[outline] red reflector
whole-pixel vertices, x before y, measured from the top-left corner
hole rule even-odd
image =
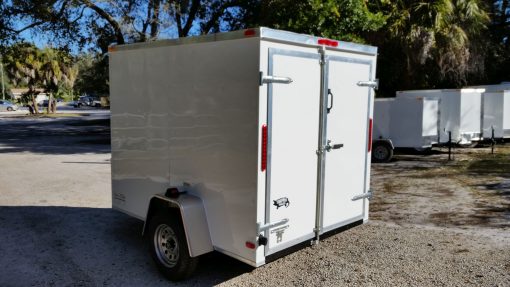
[[[265,171],[267,167],[267,146],[268,134],[267,125],[264,124],[262,127],[261,142],[261,171]]]
[[[246,247],[250,249],[255,249],[256,247],[255,243],[247,241],[245,244]]]
[[[338,42],[333,40],[327,39],[319,39],[318,42],[319,45],[323,45],[332,47],[336,47],[338,46]]]
[[[373,125],[373,121],[371,117],[369,120],[369,129],[368,133],[369,131],[368,138],[368,152],[371,152],[372,144],[372,135]]]
[[[256,30],[251,29],[247,29],[249,30],[244,31],[244,36],[255,36],[256,34]]]

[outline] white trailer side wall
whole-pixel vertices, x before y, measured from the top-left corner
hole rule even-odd
[[[492,135],[492,128],[494,128],[494,137],[497,138],[510,137],[510,90],[507,91],[487,92],[483,94],[483,134],[484,138],[490,138]]]
[[[503,107],[503,129],[504,137],[506,138],[510,138],[510,89],[504,91],[503,99],[504,103]]]
[[[397,92],[397,97],[423,98],[436,99],[440,100],[440,142],[444,143],[448,142],[448,132],[452,133],[452,141],[466,144],[471,142],[471,140],[479,140],[479,136],[481,128],[481,94],[485,91],[482,89],[461,89],[459,90],[429,90],[401,91]]]
[[[483,117],[483,138],[492,138],[492,128],[494,128],[494,138],[503,138],[503,128],[504,112],[503,114],[504,101],[503,92],[487,92],[483,94],[483,106],[484,110]]]
[[[149,200],[153,194],[165,192],[169,185],[169,132],[168,121],[171,86],[167,75],[171,62],[171,57],[166,49],[158,48],[114,53],[110,53],[110,69],[112,156],[112,201],[113,207],[141,219],[145,218]]]
[[[468,142],[472,140],[479,140],[480,136],[482,111],[481,92],[460,92],[461,102],[461,106],[460,131],[463,141]]]
[[[112,93],[112,151],[114,160],[112,164],[114,207],[131,213],[140,218],[144,219],[150,198],[153,194],[165,192],[167,187],[187,185],[187,192],[198,195],[203,200],[214,248],[251,264],[255,261],[255,251],[245,248],[245,241],[254,239],[256,232],[257,186],[259,119],[259,38],[245,39],[139,49],[114,52],[111,56],[111,66],[116,67],[110,77]],[[114,194],[122,194],[122,200],[117,200]]]
[[[391,138],[395,147],[420,148],[426,148],[437,142],[438,136],[438,101],[429,99],[419,98],[405,98],[401,97],[396,99],[392,108],[391,131]]]
[[[382,139],[391,139],[390,129],[391,113],[395,98],[391,98],[389,99],[375,99],[374,103],[373,118],[373,140]]]
[[[439,116],[439,100],[433,100],[423,99],[422,104],[423,117],[422,124],[422,136],[428,138],[427,145],[436,143],[438,142],[439,122],[438,116]]]

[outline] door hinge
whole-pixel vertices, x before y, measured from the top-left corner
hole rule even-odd
[[[264,76],[262,72],[260,72],[260,77],[259,84],[261,85],[269,83],[274,83],[289,84],[293,82],[293,80],[289,77],[271,76]]]
[[[375,79],[377,80],[367,81],[359,81],[357,84],[358,86],[363,87],[369,87],[375,89],[373,90],[377,90],[379,85],[379,79]]]
[[[366,198],[370,200],[371,198],[372,200],[373,193],[370,189],[369,191],[360,195],[357,195],[355,196],[350,200],[354,201]]]

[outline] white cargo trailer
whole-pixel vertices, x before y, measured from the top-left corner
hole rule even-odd
[[[438,143],[439,137],[439,99],[415,98],[402,98],[376,99],[374,105],[374,125],[373,148],[372,157],[374,161],[381,162],[386,162],[390,160],[393,154],[393,148],[412,148],[418,150],[424,150],[432,147],[432,145]]]
[[[510,138],[510,90],[487,92],[483,93],[483,99],[482,136],[487,139],[489,139],[493,136],[498,139],[505,138]]]
[[[190,275],[198,256],[216,250],[255,267],[267,263],[297,247],[316,242],[321,237],[368,221],[368,210],[372,119],[377,48],[264,28],[258,28],[213,35],[111,47],[110,57],[110,77],[112,125],[112,195],[114,208],[145,221],[144,231],[149,237],[151,252],[160,270],[171,279],[178,280]]]
[[[487,92],[497,92],[506,90],[510,90],[510,82],[503,82],[499,84],[487,85],[483,85],[466,87],[466,88],[477,89],[483,89]]]
[[[439,99],[439,143],[447,143],[449,140],[449,132],[451,132],[452,142],[463,145],[467,145],[481,140],[481,95],[485,89],[451,89],[449,90],[429,90],[397,91],[397,97]]]

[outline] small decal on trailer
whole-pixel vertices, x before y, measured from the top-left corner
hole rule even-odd
[[[282,242],[283,238],[283,236],[285,229],[289,228],[289,225],[285,225],[285,226],[280,227],[271,231],[271,235],[272,234],[276,233],[277,240],[277,244],[278,243]]]
[[[273,200],[273,205],[277,207],[277,209],[278,209],[283,206],[288,207],[290,204],[290,202],[288,198],[286,197],[282,197],[282,198],[275,200]]]

